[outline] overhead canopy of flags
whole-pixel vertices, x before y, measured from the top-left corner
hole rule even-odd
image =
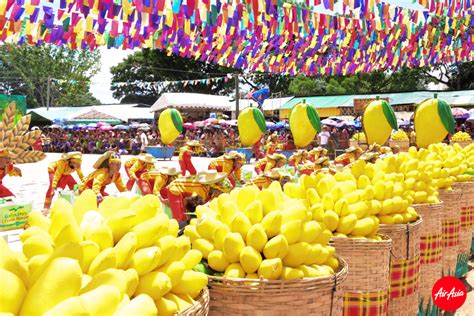
[[[394,70],[400,67],[415,67],[474,60],[474,35],[473,0],[305,0],[286,2],[282,0],[41,0],[0,0],[0,41],[22,44],[26,42],[33,44],[50,43],[80,49],[92,49],[103,46],[126,49],[143,48],[157,48],[173,54],[251,71],[263,71],[291,75],[299,74],[314,75],[343,75],[380,70]]]

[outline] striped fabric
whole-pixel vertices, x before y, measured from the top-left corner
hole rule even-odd
[[[362,316],[383,315],[387,315],[388,301],[388,291],[379,291],[381,292],[376,292],[356,293],[352,292],[344,293],[344,305],[343,316]]]
[[[390,299],[398,298],[406,296],[413,294],[417,290],[418,286],[419,275],[420,269],[420,257],[416,255],[416,257],[401,261],[391,263],[390,274]]]
[[[460,219],[460,227],[463,228],[470,228],[474,227],[474,206],[466,206],[461,208]]]
[[[460,224],[459,220],[455,219],[451,219],[453,220],[443,220],[442,223],[442,243],[443,247],[451,247],[459,245],[459,236]]]
[[[440,261],[442,257],[442,237],[440,233],[431,233],[433,234],[428,234],[420,237],[420,264],[426,264],[435,263]]]

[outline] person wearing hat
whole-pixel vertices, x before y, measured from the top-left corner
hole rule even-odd
[[[6,175],[13,176],[22,176],[21,170],[13,165],[11,162],[10,153],[7,149],[0,149],[0,198],[8,197],[11,196],[15,196],[10,190],[3,185],[3,179]]]
[[[173,167],[162,167],[162,168],[154,170],[148,172],[146,176],[150,178],[153,178],[154,182],[153,190],[153,194],[159,196],[162,201],[168,199],[168,185],[179,177],[180,171]]]
[[[126,186],[129,191],[132,190],[133,186],[136,182],[141,191],[143,195],[151,194],[153,189],[154,184],[152,179],[145,177],[146,173],[150,171],[155,169],[155,158],[150,154],[143,154],[139,155],[133,164],[129,169],[125,168],[128,175],[129,175],[129,179]]]
[[[185,146],[184,146],[180,148],[179,157],[179,164],[181,168],[181,173],[184,177],[185,176],[187,171],[192,175],[196,175],[196,170],[191,160],[192,156],[193,153],[197,153],[201,151],[202,144],[198,141],[192,140],[194,141],[188,141]]]
[[[275,168],[270,171],[265,172],[262,174],[249,181],[246,185],[253,185],[257,186],[260,190],[268,188],[271,184],[272,182],[277,181],[283,186],[285,183],[290,182],[291,178],[289,174],[284,173],[280,168]]]
[[[269,136],[265,145],[264,148],[266,150],[266,154],[269,155],[273,155],[276,151],[278,144],[278,136],[277,132],[275,132]]]
[[[393,154],[394,155],[399,154],[400,152],[400,146],[398,145],[393,145],[391,146],[391,150]]]
[[[368,149],[367,148],[367,152],[380,153],[382,147],[379,144],[375,143],[371,145],[370,145]]]
[[[258,160],[265,157],[265,155],[262,149],[263,136],[261,136],[258,141],[254,144],[252,148],[253,148],[253,153],[256,160]]]
[[[50,182],[49,187],[46,193],[44,204],[44,209],[49,209],[51,205],[54,194],[57,188],[65,189],[67,185],[71,191],[77,183],[71,174],[76,172],[80,180],[83,181],[84,177],[81,169],[82,157],[82,152],[69,152],[61,155],[60,159],[51,163],[48,167],[49,180]]]
[[[179,177],[168,185],[168,199],[170,208],[174,218],[180,222],[184,222],[188,220],[187,211],[193,211],[192,207],[188,206],[189,199],[193,199],[193,207],[200,203],[204,204],[223,193],[227,193],[231,190],[231,186],[227,179],[227,174],[223,172],[218,172],[214,170],[209,170],[204,172],[200,172],[197,176]],[[201,201],[198,203],[195,197],[196,197]]]
[[[32,149],[36,151],[43,151],[43,147],[42,149],[44,135],[42,134],[38,137],[32,145]],[[39,130],[41,130],[36,126],[31,129],[32,131]]]
[[[286,157],[282,154],[275,154],[271,155],[267,155],[265,158],[258,160],[255,166],[255,170],[257,174],[261,174],[274,168],[281,168],[286,162]]]
[[[107,151],[97,160],[93,166],[95,170],[87,176],[79,187],[79,193],[81,193],[87,189],[92,189],[97,194],[97,198],[100,203],[103,199],[103,197],[108,195],[105,191],[106,186],[112,183],[114,183],[119,191],[122,192],[128,191],[124,184],[120,174],[121,160],[120,155],[111,151]]]
[[[335,158],[334,163],[346,166],[352,163],[358,159],[362,153],[362,150],[358,147],[354,146],[350,146],[352,147],[347,148],[344,153]]]
[[[308,152],[305,150],[301,150],[303,149],[296,151],[293,155],[289,157],[288,161],[290,165],[294,167],[295,171],[296,173],[300,165],[305,163],[307,158]]]
[[[378,155],[376,153],[372,152],[367,152],[363,154],[358,158],[365,161],[367,162],[374,163],[375,163],[378,158]]]
[[[315,148],[314,148],[308,152],[308,160],[312,162],[314,162],[318,159],[322,157],[326,157],[328,152],[328,150],[327,149],[320,146]]]
[[[236,182],[242,183],[243,181],[241,177],[241,169],[245,162],[245,155],[241,154],[236,151],[232,151],[212,160],[208,167],[208,170],[215,170],[218,172],[223,172],[227,174],[228,178],[234,188],[236,186]]]
[[[304,165],[300,168],[300,174],[304,174],[309,175],[313,174],[319,170],[323,169],[321,168],[329,167],[330,162],[328,157],[320,157],[313,163],[309,162]]]

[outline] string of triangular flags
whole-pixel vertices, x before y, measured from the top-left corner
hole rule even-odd
[[[227,82],[232,79],[233,75],[228,73],[226,76],[198,79],[183,80],[171,81],[156,81],[146,82],[142,81],[130,82],[112,82],[111,85],[113,88],[116,87],[118,88],[133,85],[143,89],[151,89],[155,87],[162,86],[180,86],[185,87],[189,85],[208,85],[218,84],[223,82]]]
[[[309,0],[295,5],[281,0],[242,0],[238,1],[208,0],[51,0],[0,0],[0,41],[36,44],[49,43],[83,49],[94,49],[101,46],[129,49],[149,47],[163,50],[168,53],[229,67],[242,68],[252,72],[262,71],[291,75],[299,74],[314,75],[343,75],[380,70],[394,70],[401,67],[415,67],[474,60],[474,35],[473,0],[414,0],[423,10],[397,6],[380,0]],[[319,7],[335,12],[330,14],[318,12]]]

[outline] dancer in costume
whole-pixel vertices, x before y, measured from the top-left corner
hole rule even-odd
[[[261,174],[274,168],[281,168],[286,162],[286,158],[284,155],[280,154],[275,154],[271,155],[268,155],[264,158],[259,160],[255,166],[255,170],[257,174]]]
[[[0,198],[8,197],[11,196],[15,196],[10,190],[3,185],[3,179],[6,175],[13,176],[17,176],[21,177],[22,175],[21,170],[13,165],[11,162],[10,153],[7,149],[0,149]]]
[[[156,160],[152,155],[148,154],[145,154],[137,156],[133,164],[129,168],[125,167],[127,173],[129,177],[129,179],[126,186],[129,191],[131,191],[136,181],[143,195],[151,194],[153,192],[154,180],[146,177],[146,173],[150,171],[156,169],[154,164]]]
[[[80,180],[83,181],[84,180],[84,176],[81,170],[82,156],[82,152],[70,152],[62,154],[60,159],[51,163],[48,167],[48,171],[50,184],[45,197],[44,206],[45,209],[49,209],[55,192],[57,188],[65,189],[66,185],[71,191],[77,183],[75,179],[73,178],[72,173],[76,172]]]
[[[269,136],[266,143],[264,147],[265,150],[267,155],[271,155],[275,153],[278,145],[278,138],[277,140],[278,135],[275,131],[273,134]]]
[[[227,179],[227,174],[222,172],[220,173],[213,170],[199,173],[197,176],[182,177],[175,180],[167,187],[168,193],[169,204],[174,218],[180,222],[185,222],[188,218],[186,214],[187,211],[193,211],[187,204],[190,198],[192,200],[193,208],[200,204],[204,204],[223,193],[227,193],[231,190],[231,186]]]
[[[314,163],[310,162],[305,163],[303,166],[301,166],[299,171],[301,175],[302,174],[310,175],[315,173],[323,168],[329,167],[330,162],[328,157],[322,157],[317,159]]]
[[[153,193],[154,195],[158,195],[162,201],[168,199],[168,188],[169,184],[178,178],[180,171],[173,167],[163,167],[159,169],[153,170],[147,173],[147,177],[152,178],[154,182]]]
[[[218,172],[223,172],[227,174],[228,178],[231,183],[234,188],[237,183],[244,184],[241,175],[241,169],[245,162],[245,155],[239,153],[235,151],[230,152],[212,160],[208,167],[209,170],[215,170]]]
[[[359,147],[353,146],[350,147],[346,149],[344,154],[342,154],[335,158],[334,163],[337,164],[341,165],[346,166],[353,163],[354,162],[359,158],[362,153],[362,151]]]
[[[198,141],[188,141],[185,146],[184,146],[180,148],[179,157],[179,162],[181,169],[181,173],[184,177],[185,176],[187,171],[188,171],[190,175],[196,175],[196,170],[193,164],[192,163],[191,158],[193,153],[200,153],[202,146],[202,144]]]
[[[87,189],[92,189],[97,195],[98,201],[101,202],[104,196],[108,195],[105,191],[106,186],[112,183],[114,183],[119,191],[123,192],[127,191],[120,174],[121,160],[119,154],[109,151],[100,156],[93,166],[96,170],[87,176],[79,187],[79,193],[81,193]]]
[[[326,157],[328,153],[328,150],[325,148],[319,146],[319,147],[314,148],[308,152],[308,160],[312,162],[315,162],[318,158],[322,157]]]
[[[265,155],[263,151],[261,149],[263,139],[263,135],[262,137],[260,137],[258,141],[253,145],[253,150],[255,159],[258,160],[265,157]]]
[[[277,181],[283,186],[286,183],[291,181],[291,178],[289,174],[285,173],[280,169],[279,168],[275,168],[270,171],[264,173],[260,175],[249,181],[246,185],[256,185],[260,190],[268,188],[271,184],[272,182]]]
[[[307,158],[308,152],[305,150],[297,150],[293,155],[289,157],[288,161],[290,165],[294,167],[296,173],[300,165],[301,165],[305,163]]]

